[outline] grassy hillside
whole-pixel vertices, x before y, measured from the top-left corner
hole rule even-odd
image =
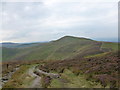
[[[8,48],[3,47],[2,50],[2,59],[4,60],[8,60],[17,54],[19,51],[18,49]]]
[[[27,61],[22,60],[16,61],[18,60],[7,62],[2,62],[4,63],[2,67],[2,75],[4,76],[9,73],[14,71],[15,68],[19,68],[12,76],[12,77],[8,82],[4,84],[4,87],[9,88],[19,88],[17,87],[24,88],[22,87],[26,88],[30,86],[31,86],[35,79],[35,78],[31,76],[33,74],[29,73],[34,66],[38,66],[36,68],[46,72],[59,74],[61,76],[58,78],[51,78],[45,75],[41,76],[41,83],[42,87],[49,88],[105,88],[103,87],[107,88],[111,87],[112,88],[118,87],[120,84],[120,83],[118,80],[118,69],[119,71],[118,63],[119,61],[118,52],[107,52],[105,53],[95,55],[91,55],[91,57],[83,58],[79,56],[74,57],[73,59],[61,60],[48,61],[46,60],[43,61],[39,60],[30,60],[32,61],[26,60]],[[9,64],[9,68],[7,68],[7,64]],[[34,70],[33,71],[34,73]]]
[[[41,44],[37,44],[36,46],[25,47],[17,48],[3,48],[3,61],[8,60],[60,60],[73,58],[78,56],[81,57],[92,55],[100,54],[105,52],[114,51],[112,50],[117,50],[117,43],[112,43],[100,42],[94,41],[90,39],[74,37],[70,36],[66,36],[64,37],[63,37],[55,41],[50,42]]]
[[[107,42],[103,42],[95,41],[90,39],[74,37],[69,36],[65,36],[65,37],[59,39],[55,41],[53,41],[46,43],[38,43],[34,45],[30,44],[26,44],[19,47],[20,46],[10,46],[13,48],[7,47],[0,47],[0,51],[2,48],[2,51],[3,61],[7,61],[2,63],[2,72],[3,80],[6,81],[3,79],[8,79],[7,83],[3,83],[5,88],[29,88],[34,86],[34,87],[39,84],[40,87],[47,88],[110,88],[108,87],[114,88],[118,87],[120,84],[118,80],[118,64],[119,60],[118,55],[118,45],[117,43]],[[58,78],[54,77],[54,78],[47,74],[41,74],[36,71],[39,69],[45,72],[57,74],[60,76]],[[7,77],[11,76],[11,78]],[[38,80],[38,76],[40,76],[39,78]],[[37,77],[35,76],[38,75]],[[36,82],[37,79],[37,84]]]
[[[103,42],[102,45],[101,49],[102,48],[111,49],[109,50],[114,51],[118,50],[118,43],[108,42]]]
[[[104,55],[100,57],[99,57],[81,58],[77,57],[73,59],[64,60],[60,61],[55,61],[44,64],[44,66],[42,66],[40,65],[39,69],[48,72],[55,72],[60,74],[61,76],[61,78],[57,79],[52,79],[48,87],[53,88],[72,88],[85,88],[83,87],[90,88],[112,88],[119,87],[120,83],[118,79],[119,74],[118,73],[119,68],[118,65],[119,60],[118,56],[118,52],[109,52],[109,53]]]
[[[20,45],[19,43],[13,43],[7,42],[5,43],[0,43],[0,46],[8,48],[12,48],[16,47]]]
[[[46,60],[42,61],[38,60],[26,61],[4,62],[2,72],[3,73],[2,75],[4,76],[9,73],[14,71],[14,68],[19,68],[12,76],[7,83],[4,84],[4,87],[9,88],[29,88],[33,83],[35,79],[36,81],[35,77],[31,76],[32,75],[30,72],[32,69],[34,73],[34,66],[38,66],[36,68],[46,72],[59,74],[61,76],[58,78],[51,78],[45,75],[40,75],[41,79],[41,84],[43,88],[107,88],[112,87],[110,88],[115,88],[119,87],[120,83],[118,79],[119,76],[118,71],[119,70],[118,63],[119,61],[118,52],[109,52],[105,54],[101,56],[100,56],[85,58],[80,58],[79,56],[73,59],[61,60],[48,61]],[[9,64],[9,68],[7,68],[7,64]]]
[[[21,48],[30,47],[37,46],[41,44],[46,43],[47,42],[42,42],[44,43],[0,43],[0,46],[7,48]]]

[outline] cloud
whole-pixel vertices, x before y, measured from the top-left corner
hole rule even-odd
[[[83,1],[77,0],[69,0],[69,3],[68,0],[42,0],[39,2],[3,2],[2,5],[2,11],[0,11],[1,14],[2,12],[2,27],[1,32],[2,30],[2,34],[0,37],[4,41],[24,42],[43,41],[49,41],[67,35],[79,36],[80,37],[82,36],[92,38],[113,38],[117,37],[118,30],[117,27],[118,18],[117,20],[118,13],[117,10],[117,0],[95,0],[94,2],[90,2],[87,0]]]

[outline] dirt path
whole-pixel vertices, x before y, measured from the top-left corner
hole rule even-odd
[[[34,80],[31,86],[31,88],[42,88],[41,83],[41,77],[37,76]]]
[[[41,74],[43,74],[47,76],[50,76],[52,78],[58,78],[59,76],[59,74],[49,73],[43,71],[38,69],[35,70],[35,71]]]
[[[35,64],[34,66],[30,67],[25,74],[25,78],[24,76],[25,79],[23,81],[25,80],[25,84],[24,82],[23,87],[30,88],[42,88],[41,79],[41,75],[42,75],[50,76],[52,78],[56,78],[60,75],[52,73],[48,73],[38,69],[38,67],[37,69]],[[11,72],[7,75],[2,78],[2,84],[4,85],[11,77],[19,68],[16,68],[12,71],[14,72]],[[40,75],[38,75],[35,73],[34,72],[34,71],[38,71],[36,72],[40,74]]]
[[[32,82],[30,86],[30,88],[42,88],[41,81],[41,76],[39,75],[37,75],[33,72],[35,71],[41,74],[43,74],[51,77],[52,78],[56,78],[60,76],[58,74],[50,73],[45,72],[41,70],[35,68],[35,66],[31,68],[30,68],[28,72],[29,74],[30,75],[35,78]]]
[[[30,88],[42,88],[41,83],[41,77],[35,74],[34,72],[35,66],[31,68],[30,68],[28,72],[30,76],[33,76],[31,77],[35,78],[32,82],[30,86]]]

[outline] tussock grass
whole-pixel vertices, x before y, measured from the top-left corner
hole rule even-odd
[[[14,73],[9,81],[5,84],[3,88],[21,88],[25,87],[26,84],[30,84],[28,83],[33,80],[33,78],[27,74],[28,69],[32,66],[30,65],[24,65],[20,67],[19,70],[18,70]]]

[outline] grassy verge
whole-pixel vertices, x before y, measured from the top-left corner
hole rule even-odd
[[[18,70],[14,73],[9,81],[5,84],[3,88],[24,88],[25,86],[30,84],[30,80],[31,82],[34,78],[31,77],[27,72],[29,68],[33,66],[34,65],[23,65],[18,69],[20,70]]]
[[[52,79],[50,86],[47,88],[64,88],[62,84],[63,84],[60,80],[56,79]]]
[[[103,87],[99,84],[101,83],[98,83],[91,81],[86,80],[86,79],[85,75],[83,75],[79,74],[78,76],[76,75],[71,71],[67,69],[66,68],[62,74],[61,73],[61,78],[57,79],[53,79],[52,78],[51,83],[49,87],[50,88],[101,88]]]

